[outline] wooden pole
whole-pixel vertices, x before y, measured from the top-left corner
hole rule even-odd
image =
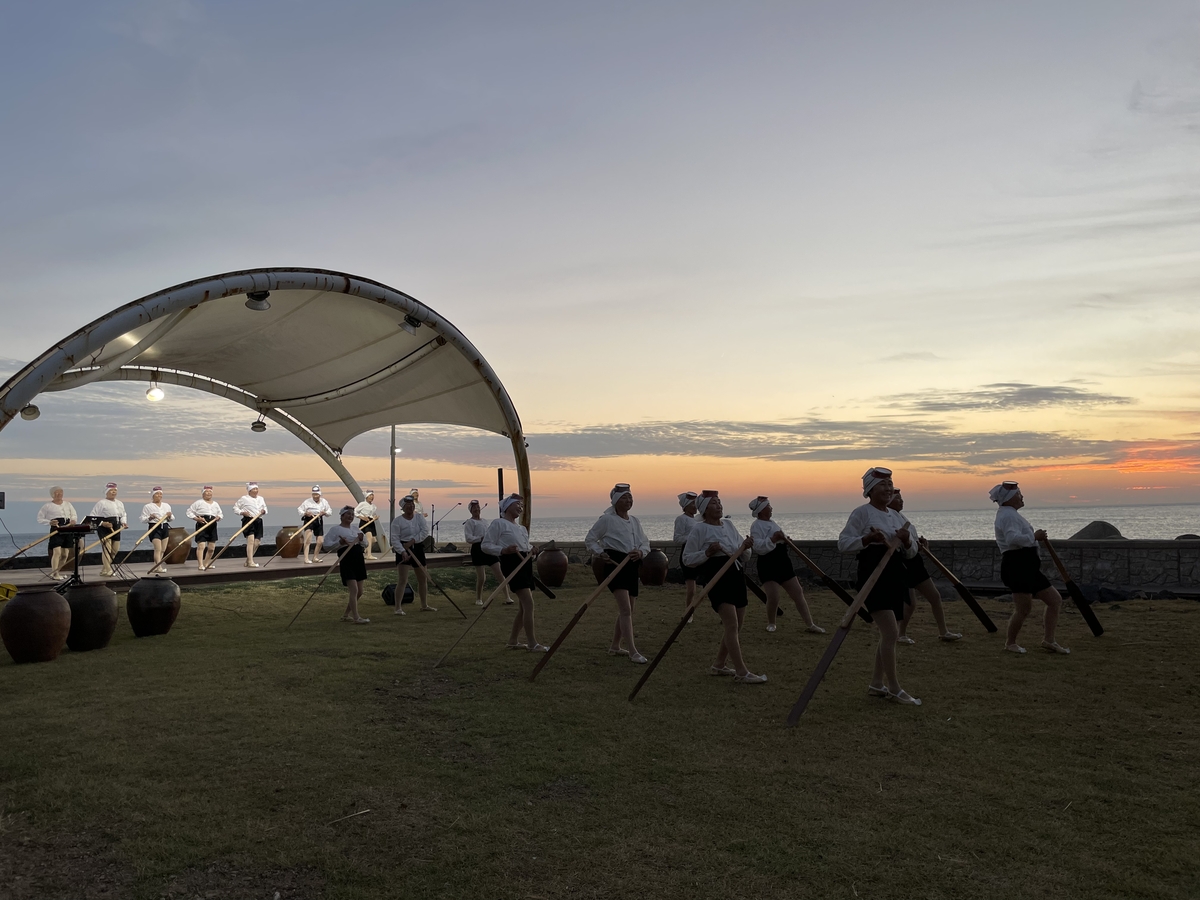
[[[592,602],[613,579],[631,558],[628,553],[597,587],[589,597],[584,601],[568,624],[538,662],[529,679],[532,683],[537,676],[585,613]]]
[[[1079,587],[1069,575],[1062,561],[1048,538],[1042,538],[1042,542],[1049,552],[1054,563],[1065,583],[1068,592],[1092,633],[1097,638],[1105,632],[1094,611]]]
[[[46,535],[28,544],[21,548],[15,553],[1,562],[0,563],[0,568],[7,564],[27,551],[32,548],[54,536],[58,532],[57,528],[52,530]]]
[[[841,645],[848,634],[856,614],[865,602],[881,576],[888,562],[901,543],[894,537],[887,545],[886,552],[861,589],[857,593],[857,597],[840,622],[826,651],[807,683],[801,695],[787,717],[787,724],[790,728],[797,723],[829,668]]]
[[[106,540],[111,540],[114,536],[127,529],[128,525],[123,525],[115,531],[86,546],[79,554],[81,562],[83,555]]]
[[[123,565],[127,562],[129,557],[136,549],[162,522],[167,521],[165,517],[156,521],[146,533],[142,535],[126,553],[124,557],[115,565]]]
[[[815,562],[799,549],[789,537],[787,543],[809,569],[833,592],[848,606],[853,606],[855,601],[844,588],[817,566]],[[873,621],[869,613],[860,608],[858,614],[865,622],[869,623]]]
[[[314,517],[304,524],[280,546],[276,548],[275,553],[263,564],[263,568],[267,567],[290,543],[298,538],[314,524],[320,517],[319,515]]]
[[[522,559],[509,575],[505,577],[489,596],[478,616],[469,623],[467,627],[440,659],[434,664],[434,668],[440,666],[487,610],[498,593],[503,590],[516,573],[532,558],[534,552],[530,551]],[[398,594],[397,603],[402,598]]]
[[[355,545],[351,543],[339,553],[335,561],[326,571],[308,598],[289,623],[286,629],[289,629],[323,585],[335,567],[337,567],[346,553]]]
[[[254,524],[258,519],[262,518],[263,513],[257,514],[231,537],[226,544],[216,555],[205,568],[212,568],[216,562],[232,544],[234,540]]]
[[[200,534],[208,528],[215,524],[219,519],[214,518],[188,535],[186,541],[181,543],[189,544]],[[147,576],[153,574],[165,564],[169,554],[164,554],[164,558],[147,572]]]
[[[935,565],[950,581],[959,595],[984,626],[989,633],[997,632],[997,627],[979,604],[968,588],[956,577],[952,571],[933,555],[926,544],[919,544],[920,548]]]
[[[468,618],[462,610],[442,587],[430,575],[427,567],[421,564],[414,554],[410,552],[408,554],[412,563],[419,569],[425,573],[426,578],[454,607],[464,619]],[[398,585],[397,587],[403,592],[403,588]],[[400,563],[401,566],[407,563]]]

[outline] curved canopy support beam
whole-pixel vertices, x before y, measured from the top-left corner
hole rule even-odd
[[[408,355],[387,367],[363,379],[327,392],[301,397],[270,401],[277,407],[289,407],[309,405],[344,397],[378,383],[426,358],[439,348],[446,344],[445,338],[438,336]]]
[[[46,391],[60,391],[83,386],[105,378],[109,374],[130,362],[176,327],[190,313],[192,308],[186,308],[171,316],[128,350],[103,365],[88,369],[81,369],[65,372],[45,388]]]

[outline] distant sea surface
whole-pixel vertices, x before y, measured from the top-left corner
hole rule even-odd
[[[1200,534],[1200,504],[1163,506],[1123,506],[1076,508],[1056,507],[1023,509],[1022,513],[1036,528],[1045,528],[1052,537],[1067,538],[1094,520],[1103,520],[1116,526],[1125,537],[1135,539],[1172,539],[1186,533]],[[990,540],[994,538],[993,525],[996,510],[992,508],[966,510],[905,510],[921,534],[931,539]],[[811,540],[836,539],[849,512],[791,513],[776,512],[775,521],[792,537]],[[596,516],[534,519],[532,530],[533,540],[582,541]],[[648,515],[639,518],[650,540],[672,540],[675,515]],[[46,532],[9,534],[0,529],[0,559],[21,546],[42,536]],[[448,520],[440,525],[438,541],[462,543],[461,522]],[[748,513],[731,517],[742,532],[747,534],[752,520]],[[135,528],[126,533],[122,548],[128,549],[143,532]],[[268,522],[265,527],[267,541],[272,541],[279,525]],[[235,528],[224,528],[220,536],[222,545]],[[44,554],[44,548],[38,547],[34,552]]]

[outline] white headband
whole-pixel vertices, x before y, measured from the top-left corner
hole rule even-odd
[[[702,516],[712,499],[717,499],[717,491],[706,492],[699,496],[696,501],[698,511]]]
[[[769,499],[764,496],[758,496],[748,504],[750,509],[756,516],[760,508],[761,509],[769,504]]]
[[[320,493],[321,489],[319,485],[313,485],[311,489],[312,493]]]
[[[499,509],[502,514],[515,503],[519,503],[521,499],[519,495],[515,494],[511,494],[499,503]]]
[[[989,492],[989,498],[996,503],[1002,505],[1017,494],[1019,492],[1019,488],[1016,482],[1004,482],[993,487]]]
[[[862,476],[863,486],[863,497],[868,499],[873,488],[883,481],[891,478],[892,474],[891,470],[883,467],[872,467]]]
[[[614,486],[614,487],[610,492],[610,503],[614,506],[619,499],[628,493],[632,500],[632,496],[629,485],[623,483]]]
[[[249,482],[246,484],[247,490],[257,489],[259,486],[257,482]]]
[[[698,496],[696,492],[687,491],[678,495],[678,501],[681,508],[686,508],[687,505],[696,501]]]

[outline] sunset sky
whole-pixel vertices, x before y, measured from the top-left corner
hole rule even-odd
[[[676,492],[714,487],[740,501],[767,492],[781,511],[851,509],[867,464],[892,465],[913,509],[987,507],[986,489],[1003,477],[1019,478],[1032,505],[1200,502],[1200,5],[1195,2],[1026,2],[568,3],[144,2],[14,4],[0,14],[9,41],[0,63],[1,378],[96,316],[171,284],[251,266],[308,266],[348,271],[404,290],[452,320],[492,363],[521,413],[534,466],[535,516],[598,513],[614,480],[632,482],[641,513],[672,512]],[[32,530],[32,510],[55,481],[88,508],[113,477],[137,503],[155,480],[186,504],[206,480],[230,503],[252,477],[278,502],[295,501],[313,480],[348,496],[322,462],[278,428],[254,436],[246,409],[177,387],[152,408],[137,383],[42,395],[42,418],[0,431],[0,488],[9,494],[8,527]],[[400,483],[439,505],[495,494],[495,466],[516,486],[508,442],[497,436],[433,426],[401,433]],[[375,431],[349,443],[345,460],[361,482],[386,492],[387,433]]]

